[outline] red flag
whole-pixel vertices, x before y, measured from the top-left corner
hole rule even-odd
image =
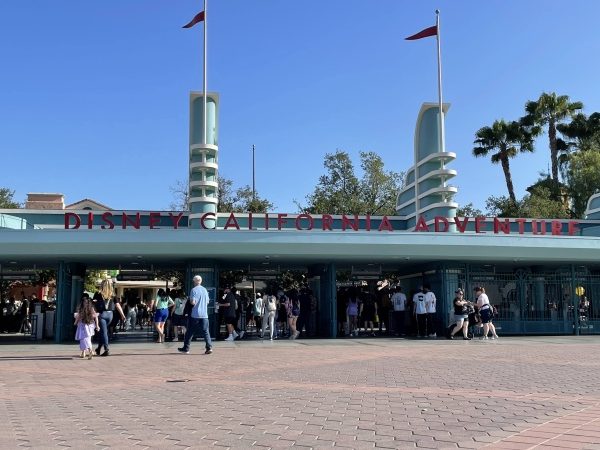
[[[404,39],[406,40],[415,40],[423,38],[437,35],[437,25],[435,25],[421,31],[418,33],[408,37]]]
[[[205,15],[204,11],[202,11],[196,15],[190,22],[182,27],[183,28],[190,28],[194,26],[196,24],[205,20]]]

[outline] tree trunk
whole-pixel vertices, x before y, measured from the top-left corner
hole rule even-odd
[[[558,174],[559,170],[558,163],[558,154],[556,132],[556,121],[550,118],[548,126],[549,142],[551,154],[552,174],[552,178],[557,184],[559,181]]]
[[[500,159],[505,178],[510,200],[516,205],[516,198],[513,185],[512,178],[510,171],[509,160],[507,156],[504,156]]]

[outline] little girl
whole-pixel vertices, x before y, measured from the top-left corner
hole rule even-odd
[[[87,294],[84,294],[75,314],[75,323],[77,327],[75,338],[79,340],[81,353],[80,357],[83,358],[87,355],[87,359],[92,359],[92,344],[91,339],[94,334],[94,331],[99,331],[98,314],[96,313],[91,300]]]

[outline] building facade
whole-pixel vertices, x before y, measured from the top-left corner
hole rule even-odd
[[[427,282],[438,298],[437,320],[440,331],[449,323],[454,292],[459,286],[469,293],[474,285],[483,285],[498,311],[497,326],[506,334],[575,334],[600,332],[600,197],[591,197],[586,221],[456,217],[455,188],[448,183],[457,173],[447,167],[456,157],[455,153],[437,151],[437,106],[425,103],[419,112],[415,137],[415,161],[398,196],[396,216],[320,215],[276,213],[258,214],[217,213],[218,142],[217,137],[218,96],[209,96],[207,143],[197,141],[203,121],[201,114],[201,95],[193,93],[190,98],[190,211],[116,211],[88,199],[65,207],[61,196],[62,207],[0,210],[0,278],[7,280],[22,270],[56,269],[57,278],[56,342],[72,340],[72,313],[82,292],[86,268],[113,268],[151,271],[160,268],[176,268],[185,272],[188,282],[195,273],[201,275],[213,298],[219,290],[219,273],[228,270],[243,270],[256,280],[287,270],[302,270],[317,299],[317,336],[337,337],[336,283],[341,273],[356,279],[382,279],[393,275],[408,293]]]

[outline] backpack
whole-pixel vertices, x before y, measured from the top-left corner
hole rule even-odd
[[[275,299],[273,296],[268,296],[266,300],[266,310],[269,312],[273,312],[277,310]]]

